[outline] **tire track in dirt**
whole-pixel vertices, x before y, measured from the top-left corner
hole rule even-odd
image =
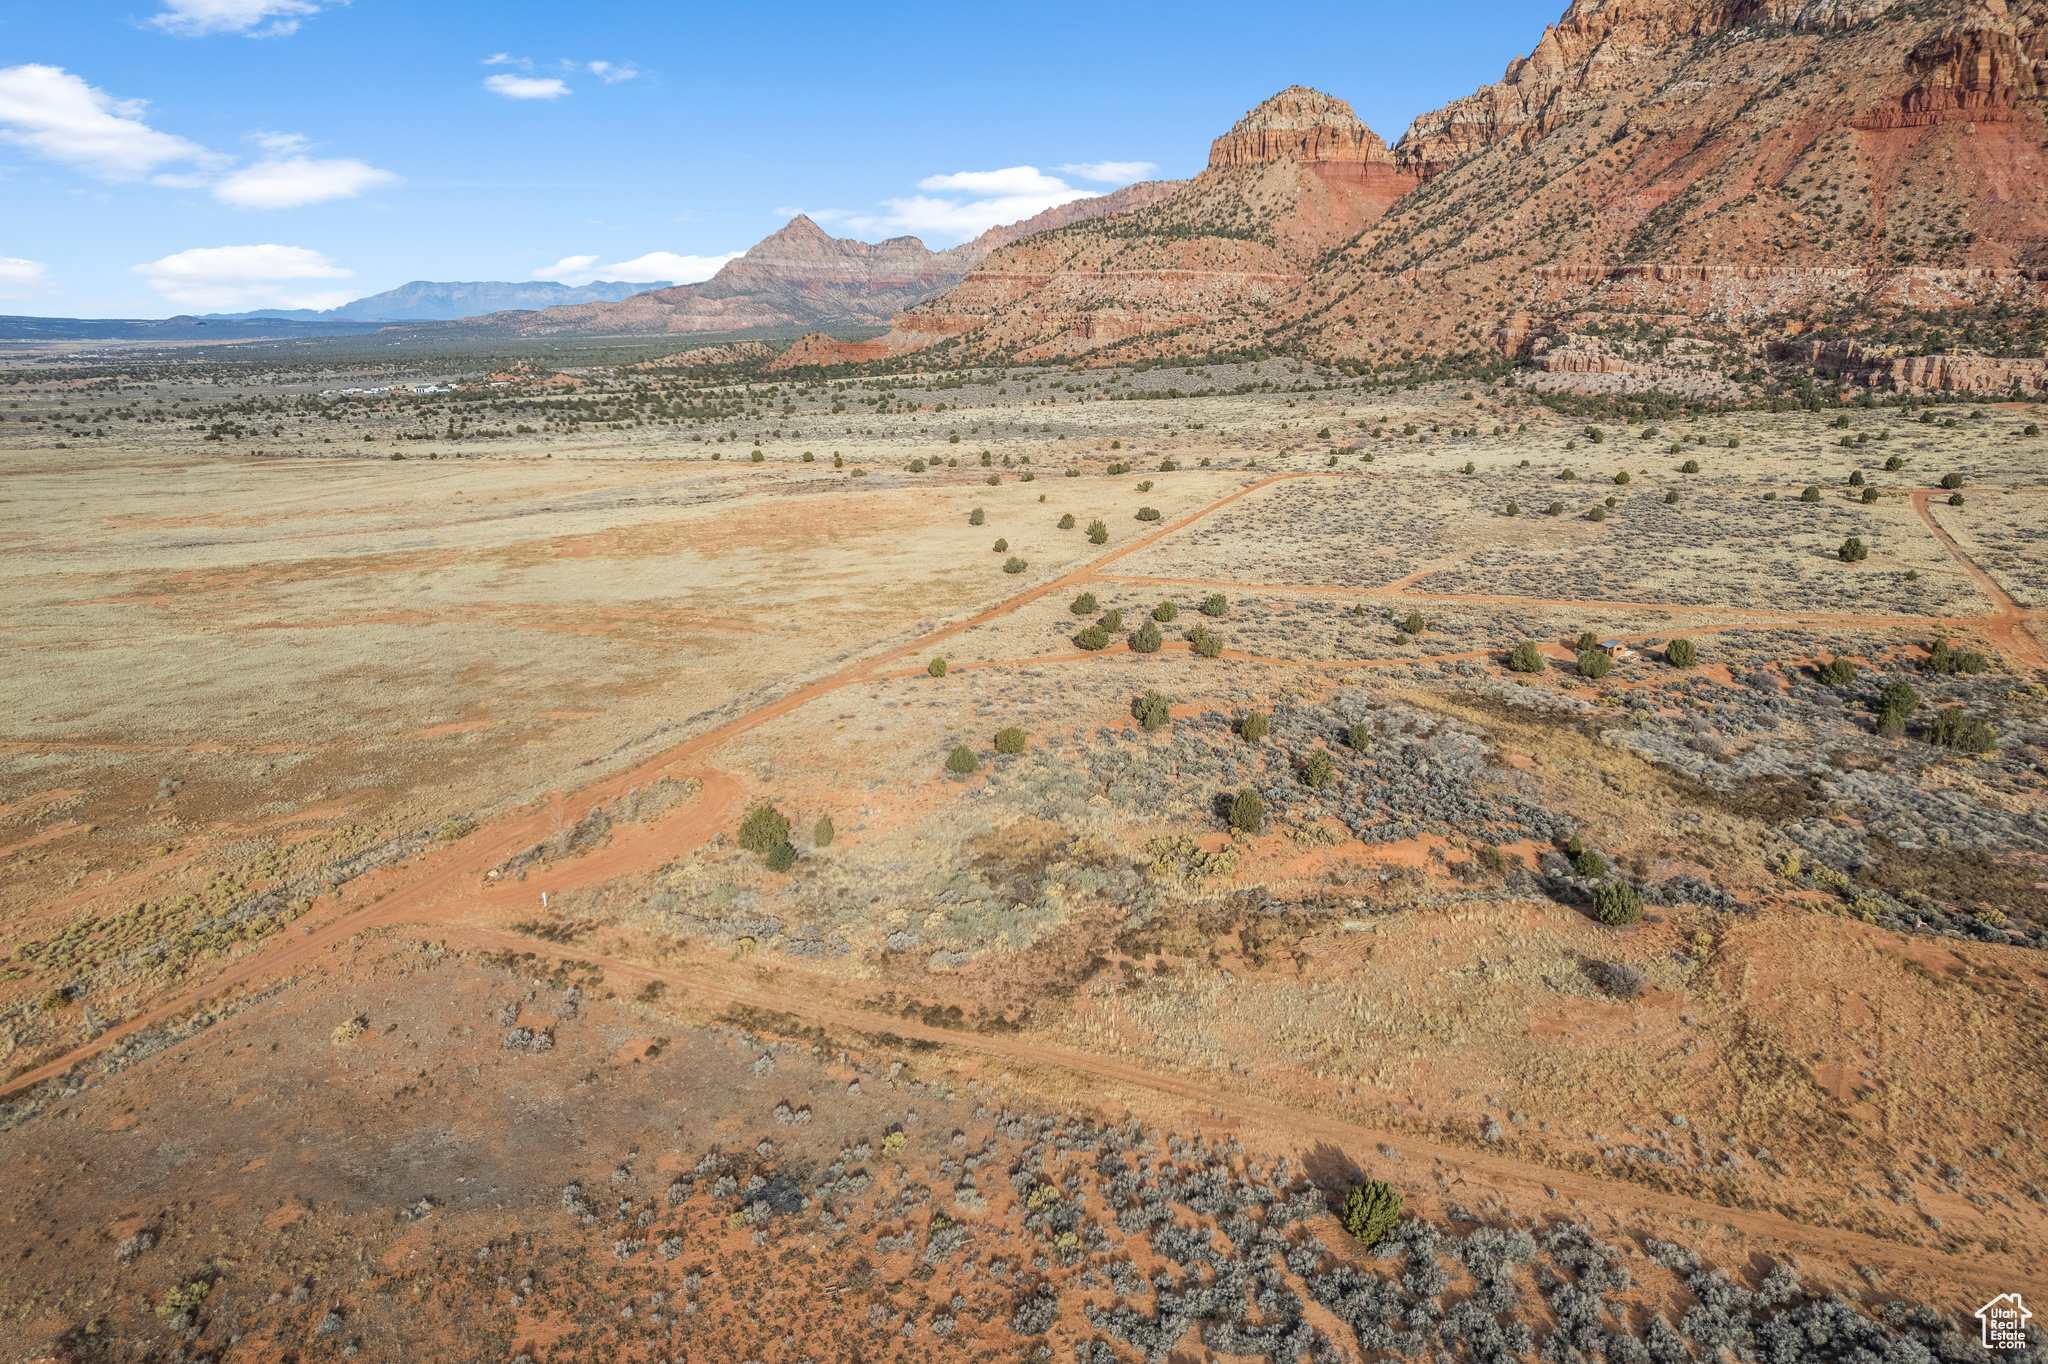
[[[658,983],[683,997],[667,1003],[702,1008],[713,1017],[734,1004],[852,1030],[880,1040],[890,1036],[926,1042],[1023,1064],[1050,1067],[1117,1086],[1197,1104],[1229,1120],[1249,1121],[1299,1149],[1327,1141],[1350,1154],[1398,1145],[1408,1162],[1444,1162],[1469,1182],[1473,1173],[1484,1176],[1484,1188],[1534,1202],[1577,1199],[1692,1219],[1710,1219],[1800,1252],[1825,1254],[1908,1275],[1925,1273],[1930,1261],[1942,1264],[1943,1272],[1979,1288],[1987,1298],[2031,1278],[2009,1257],[1998,1261],[1896,1242],[1852,1230],[1818,1227],[1775,1214],[1670,1194],[1642,1185],[1543,1166],[1501,1154],[1430,1141],[1410,1132],[1387,1131],[1144,1068],[1057,1043],[949,1030],[823,1001],[815,994],[790,994],[578,949],[575,959],[600,966],[607,974],[638,984]],[[525,952],[549,945],[497,929],[462,926],[449,931],[449,939],[488,949]],[[1358,1164],[1375,1166],[1375,1174],[1435,1197],[1434,1180],[1406,1179],[1396,1163],[1359,1158]]]
[[[1993,602],[1998,609],[1993,616],[1955,621],[1948,623],[1978,625],[1988,637],[2002,644],[2006,653],[2023,655],[2034,669],[2048,668],[2048,653],[2025,623],[2039,616],[2021,607],[1989,573],[1980,567],[1933,517],[1930,505],[1935,490],[1917,490],[1911,495],[1914,509],[1928,530]]]

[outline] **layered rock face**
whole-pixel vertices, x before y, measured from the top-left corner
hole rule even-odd
[[[2048,203],[2042,96],[2048,5],[1971,0],[1945,19],[1882,3],[1648,4],[1641,0],[1579,1],[1499,83],[1418,120],[1394,152],[1403,163],[1445,167],[1426,192],[1403,202],[1325,265],[1313,288],[1293,298],[1286,336],[1319,351],[1378,362],[1414,355],[1516,351],[1618,314],[1676,334],[1712,335],[1726,345],[1730,370],[1763,355],[1762,340],[1824,317],[1889,333],[1910,310],[2039,306]]]
[[[552,307],[535,312],[502,312],[464,319],[463,326],[516,335],[643,335],[840,324],[886,325],[894,314],[954,285],[993,250],[1031,234],[1154,203],[1172,193],[1182,182],[1146,182],[1048,209],[1023,222],[995,227],[971,242],[943,251],[931,251],[917,237],[905,236],[874,243],[834,238],[801,213],[706,282],[648,291],[619,302]]]
[[[2048,292],[2048,0],[1958,0],[1944,13],[1901,0],[1578,0],[1497,83],[1424,116],[1389,150],[1337,99],[1295,86],[1261,105],[1213,144],[1209,169],[1155,208],[996,252],[949,293],[897,317],[881,354],[947,340],[967,352],[1036,360],[1089,355],[1106,362],[1282,343],[1328,357],[1375,363],[1533,353],[1543,342],[1621,323],[1721,353],[1724,373],[1770,359],[1769,341],[1824,323],[1896,352],[1953,347],[1936,315],[2004,317],[1968,344],[2037,355]],[[1896,365],[1869,370],[1877,382],[1932,382],[1966,367]]]
[[[970,335],[973,350],[1034,360],[1201,329],[1229,316],[1264,315],[1302,287],[1322,255],[1369,223],[1423,178],[1421,170],[1404,168],[1344,101],[1297,85],[1260,104],[1215,142],[1205,172],[1153,206],[1036,235],[992,253],[954,289],[895,318],[887,337],[855,347],[806,346],[777,362],[782,366],[862,359],[922,349],[952,337]]]

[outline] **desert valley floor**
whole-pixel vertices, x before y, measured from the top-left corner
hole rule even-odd
[[[0,394],[9,667],[0,728],[0,1064],[9,1357],[32,1359],[926,1360],[1851,1359],[1978,1359],[1976,1308],[2005,1292],[2048,1293],[2048,888],[2042,592],[2048,585],[2048,466],[2041,405],[1713,406],[1602,418],[1501,381],[1393,387],[1272,360],[1260,366],[904,375],[876,388],[753,376],[715,428],[622,416],[490,433],[387,403],[320,398],[333,380],[50,382],[17,368]],[[1401,1193],[1407,1221],[1366,1250],[1334,1210],[1367,1177]],[[1592,907],[1619,886],[1642,897],[1640,921],[1610,927]],[[623,392],[625,369],[582,375],[585,394]]]

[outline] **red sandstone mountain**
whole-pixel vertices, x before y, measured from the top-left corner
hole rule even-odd
[[[1686,339],[1719,370],[1765,359],[1785,336],[1821,328],[1857,341],[1859,373],[1885,369],[1887,355],[1964,340],[1995,350],[2036,347],[2040,323],[1997,321],[2048,302],[2048,0],[1968,0],[1942,10],[1876,0],[1579,0],[1498,83],[1420,118],[1390,152],[1339,101],[1296,87],[1269,100],[1213,145],[1209,169],[1170,199],[1140,213],[1089,223],[996,252],[951,292],[898,316],[888,337],[842,357],[907,350],[948,338],[965,354],[1037,360],[1088,355],[1102,361],[1279,344],[1332,358],[1388,363],[1411,357],[1541,352],[1556,367],[1605,368],[1578,339],[1595,325]],[[1967,333],[1924,310],[1982,316],[1984,335]],[[777,363],[822,362],[834,353],[814,343]]]
[[[526,335],[629,335],[702,332],[841,323],[886,324],[892,315],[955,284],[991,251],[1033,233],[1153,203],[1177,190],[1181,181],[1145,182],[1051,208],[1023,222],[991,228],[975,240],[944,251],[932,252],[915,236],[901,236],[873,244],[830,236],[808,217],[801,214],[705,282],[646,292],[616,303],[561,306],[534,312],[500,312],[467,319],[456,325]]]
[[[1213,144],[1207,169],[1160,203],[1046,232],[993,252],[954,289],[895,318],[888,337],[836,348],[812,338],[777,362],[780,367],[873,357],[921,348],[949,336],[971,332],[975,349],[995,349],[1024,360],[1079,353],[1131,338],[1170,334],[1232,316],[1262,315],[1304,285],[1320,256],[1355,234],[1418,181],[1342,100],[1296,85],[1262,103]]]

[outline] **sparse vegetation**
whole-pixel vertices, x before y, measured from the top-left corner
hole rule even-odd
[[[1373,1247],[1386,1239],[1399,1225],[1403,1204],[1401,1194],[1385,1181],[1366,1180],[1347,1191],[1338,1211],[1338,1218],[1345,1231],[1362,1246]]]
[[[743,850],[764,855],[788,841],[790,830],[790,822],[770,805],[762,804],[754,807],[743,819],[738,832],[738,843]]]
[[[1162,600],[1153,610],[1153,619],[1161,623],[1170,623],[1178,617],[1178,607],[1170,600]]]
[[[979,761],[971,748],[963,744],[955,747],[950,753],[945,764],[947,771],[957,775],[964,775],[975,771],[979,765]]]
[[[1269,717],[1264,712],[1252,711],[1247,713],[1240,723],[1239,732],[1242,739],[1247,742],[1258,742],[1264,740],[1270,733],[1271,726]]]
[[[1206,597],[1200,608],[1203,614],[1213,618],[1221,618],[1227,615],[1229,607],[1228,599],[1222,594],[1218,593]]]
[[[994,737],[995,752],[999,755],[1009,755],[1023,752],[1026,746],[1026,734],[1020,727],[1010,726],[999,730]]]
[[[1998,748],[1998,736],[1994,727],[1959,707],[1948,707],[1937,711],[1928,726],[1926,736],[1928,743],[1970,754],[1987,754]]]
[[[1092,592],[1084,591],[1077,596],[1070,604],[1070,612],[1078,616],[1092,614],[1098,609],[1098,600]]]
[[[1145,693],[1133,699],[1131,712],[1146,732],[1154,732],[1171,723],[1170,704],[1167,698],[1155,689],[1148,689]]]
[[[1244,834],[1255,834],[1261,831],[1264,825],[1265,809],[1263,802],[1255,791],[1247,787],[1239,790],[1230,804],[1228,822],[1232,831]]]
[[[1506,666],[1512,671],[1524,674],[1534,674],[1542,672],[1545,666],[1544,661],[1534,642],[1525,640],[1516,645],[1509,655]]]
[[[1624,882],[1613,882],[1595,888],[1593,900],[1593,915],[1600,923],[1612,926],[1623,926],[1640,922],[1644,912],[1644,903],[1641,893],[1634,887]]]

